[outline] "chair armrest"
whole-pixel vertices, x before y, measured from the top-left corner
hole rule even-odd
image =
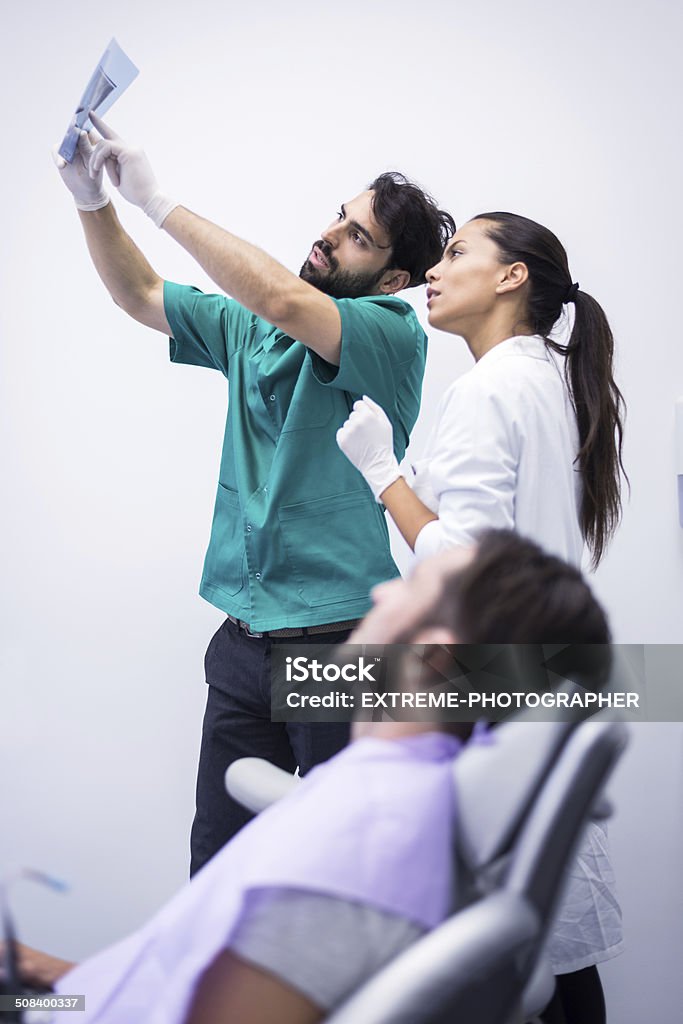
[[[228,767],[225,777],[225,783],[228,793],[243,806],[254,813],[258,813],[288,794],[299,784],[299,777],[288,773],[262,758],[247,757],[236,760]]]
[[[541,955],[528,982],[524,989],[522,997],[522,1014],[524,1021],[536,1019],[546,1007],[552,998],[555,988],[555,978],[549,962]]]
[[[526,964],[537,938],[539,927],[538,917],[524,898],[505,891],[498,891],[456,915],[417,942],[380,971],[326,1019],[326,1024],[474,1024],[521,1019],[520,992]]]

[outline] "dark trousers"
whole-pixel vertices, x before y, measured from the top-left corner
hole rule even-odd
[[[601,980],[596,966],[590,966],[581,970],[556,976],[556,988],[552,1001],[539,1018],[544,1024],[606,1024],[606,1010]]]
[[[306,644],[306,638],[276,639],[251,637],[227,619],[211,640],[205,656],[205,667],[208,694],[203,726],[196,795],[196,812],[191,834],[191,876],[199,869],[253,816],[227,794],[224,781],[226,769],[233,761],[246,756],[261,757],[292,773],[298,768],[302,776],[315,765],[330,758],[348,743],[350,728],[349,723],[309,724],[271,722],[270,683],[270,660],[271,642]],[[339,644],[347,638],[348,631],[316,635],[311,639],[316,643]]]

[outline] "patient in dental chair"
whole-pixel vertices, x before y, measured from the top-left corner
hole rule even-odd
[[[290,796],[261,814],[219,852],[173,900],[135,934],[77,966],[20,945],[20,967],[24,981],[69,994],[86,994],[85,1024],[218,1024],[315,1024],[397,954],[448,916],[457,882],[452,865],[454,814],[451,763],[465,742],[495,742],[495,732],[471,736],[469,724],[424,721],[355,722],[352,744],[334,758],[310,772]],[[418,565],[412,577],[383,584],[373,592],[373,607],[349,641],[356,644],[561,643],[609,645],[606,617],[577,571],[512,533],[491,530],[472,549],[456,549]],[[567,977],[620,951],[621,933],[608,862],[598,864],[599,886],[595,886],[591,847],[562,906],[548,952],[556,973]]]

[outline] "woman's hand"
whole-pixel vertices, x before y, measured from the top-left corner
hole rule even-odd
[[[383,409],[368,397],[364,396],[361,400],[355,402],[350,416],[338,431],[336,437],[337,443],[342,451],[363,476],[373,492],[375,499],[379,501],[383,492],[400,477],[399,466],[393,451],[393,432],[391,424]]]

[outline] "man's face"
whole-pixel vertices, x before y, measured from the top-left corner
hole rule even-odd
[[[300,277],[323,292],[335,298],[351,298],[380,293],[382,279],[389,266],[391,258],[391,244],[388,234],[375,219],[372,209],[373,191],[366,191],[342,206],[336,220],[332,222],[312,248],[300,271]]]
[[[476,546],[455,548],[418,564],[408,579],[397,578],[374,587],[371,593],[373,606],[349,638],[348,643],[374,645],[405,644],[445,645],[459,642],[453,630],[437,624],[443,619],[439,614],[447,584],[471,562],[476,552]],[[358,739],[367,736],[382,738],[409,734],[442,726],[430,720],[431,711],[423,721],[412,711],[409,720],[398,722],[392,719],[384,721],[356,719],[352,727],[352,739]],[[412,688],[408,652],[403,652],[393,683],[395,689]],[[420,665],[420,679],[425,668]]]
[[[447,582],[469,564],[475,556],[477,546],[457,547],[419,563],[408,579],[397,578],[374,587],[371,593],[373,606],[349,638],[349,644],[432,643],[450,643],[458,642],[452,631],[436,626],[439,621],[439,611]]]

